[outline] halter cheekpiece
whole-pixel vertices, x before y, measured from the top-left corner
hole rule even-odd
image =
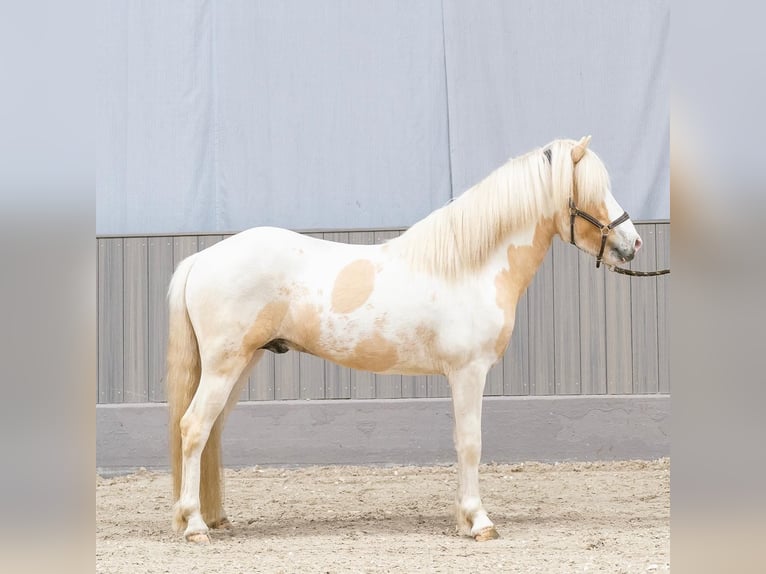
[[[579,216],[593,225],[601,231],[601,243],[599,252],[596,259],[596,268],[600,267],[602,261],[607,239],[611,231],[619,225],[629,219],[629,215],[626,211],[620,216],[608,224],[603,224],[597,219],[586,212],[579,210],[576,206],[572,197],[569,200],[570,222],[570,243],[576,246],[574,231],[575,218]]]

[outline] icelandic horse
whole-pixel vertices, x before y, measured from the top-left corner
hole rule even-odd
[[[636,229],[612,195],[608,174],[600,158],[588,148],[590,136],[577,140],[558,140],[508,161],[475,186],[382,245],[351,245],[320,240],[279,228],[261,227],[244,231],[187,258],[178,265],[169,287],[168,393],[174,500],[174,528],[190,542],[209,543],[208,528],[231,527],[222,506],[220,453],[222,428],[251,370],[266,350],[278,353],[296,349],[351,368],[391,374],[445,374],[450,385],[454,414],[454,440],[458,461],[457,518],[459,531],[480,541],[498,537],[479,496],[478,466],[480,461],[482,396],[487,372],[503,355],[513,331],[516,305],[557,235],[612,266],[631,260],[642,244]]]

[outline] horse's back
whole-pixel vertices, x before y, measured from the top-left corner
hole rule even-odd
[[[273,255],[283,257],[323,254],[331,254],[352,253],[372,246],[357,245],[328,241],[282,228],[265,226],[251,228],[230,237],[206,249],[205,251],[218,252],[224,249],[231,254],[247,254],[253,256]]]
[[[191,279],[198,289],[231,295],[237,292],[256,290],[270,292],[288,285],[302,284],[319,286],[330,277],[336,275],[342,267],[357,258],[374,257],[377,250],[376,246],[355,245],[332,242],[275,227],[255,227],[230,237],[198,253],[195,260]]]

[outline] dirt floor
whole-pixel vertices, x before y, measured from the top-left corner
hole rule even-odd
[[[480,471],[483,501],[502,538],[482,543],[456,534],[452,512],[456,478],[456,467],[314,467],[295,469],[258,468],[226,471],[226,504],[234,530],[213,532],[211,546],[190,545],[171,530],[170,481],[168,474],[147,472],[115,478],[97,478],[97,572],[185,573],[220,572],[326,573],[351,572],[470,572],[571,573],[575,572],[636,573],[669,571],[669,460],[643,462],[483,465]]]

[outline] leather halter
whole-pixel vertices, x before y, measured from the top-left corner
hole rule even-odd
[[[579,216],[598,228],[601,232],[601,246],[596,261],[596,268],[599,268],[602,262],[607,238],[611,231],[619,225],[629,219],[629,215],[626,211],[618,218],[606,225],[602,224],[599,220],[586,212],[579,210],[576,206],[572,196],[569,200],[570,220],[570,243],[576,246],[574,231],[575,218]],[[552,166],[552,150],[549,148],[544,148],[543,153],[548,162]]]
[[[570,243],[576,246],[574,232],[574,223],[577,216],[581,217],[596,227],[601,231],[601,246],[596,261],[596,268],[599,268],[602,261],[606,243],[609,233],[617,226],[629,219],[629,215],[625,212],[619,217],[607,225],[603,224],[594,217],[587,213],[582,211],[577,208],[571,196],[569,201],[570,217]],[[642,271],[638,271],[622,268],[607,264],[606,267],[615,272],[626,275],[643,277],[664,275],[670,273],[670,269],[666,269],[648,272]],[[544,148],[543,153],[549,164],[552,166],[552,150],[549,148]]]
[[[579,216],[593,225],[601,231],[601,243],[599,252],[596,259],[596,268],[600,267],[602,261],[607,239],[612,230],[622,223],[628,220],[629,216],[627,212],[623,212],[623,214],[608,224],[603,224],[597,219],[586,212],[579,210],[576,206],[572,197],[569,200],[570,222],[570,243],[576,246],[574,231],[575,218]]]

